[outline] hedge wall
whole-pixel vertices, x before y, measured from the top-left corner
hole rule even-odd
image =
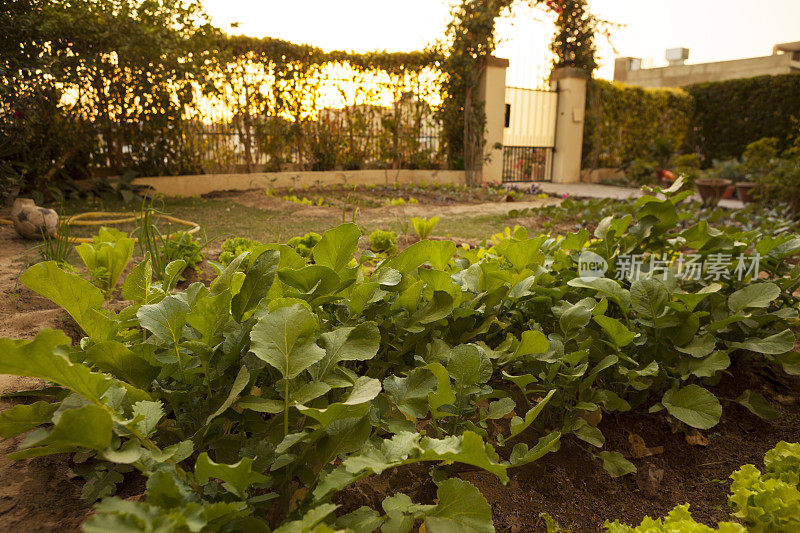
[[[660,138],[674,150],[680,149],[685,143],[690,126],[693,109],[691,97],[685,91],[678,89],[647,89],[601,80],[591,80],[587,92],[587,106],[583,153],[583,168],[618,167],[638,158],[652,159],[656,141]]]
[[[800,74],[772,75],[721,82],[705,83],[687,87],[687,91],[694,98],[695,110],[692,135],[689,148],[701,154],[707,163],[715,159],[725,159],[740,156],[747,145],[764,137],[777,137],[780,142],[779,149],[786,149],[800,130]]]
[[[638,158],[656,160],[656,140],[662,139],[677,151],[699,153],[705,166],[714,160],[740,157],[747,145],[764,137],[777,137],[780,141],[779,149],[786,149],[800,132],[800,74],[787,74],[699,84],[682,89],[646,89],[600,80],[590,82],[587,98],[586,127],[584,137],[583,168],[618,167]]]

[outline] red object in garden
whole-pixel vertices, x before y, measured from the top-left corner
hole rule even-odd
[[[663,169],[658,169],[657,174],[661,184],[665,186],[671,186],[675,180],[675,176],[673,172],[669,170]]]

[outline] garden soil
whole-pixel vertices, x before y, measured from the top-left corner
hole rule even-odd
[[[745,365],[731,370],[713,390],[726,406],[721,424],[701,434],[670,426],[663,415],[637,412],[618,417],[606,416],[599,425],[606,437],[605,450],[620,451],[637,466],[639,473],[612,480],[592,455],[596,450],[568,439],[559,451],[525,467],[510,471],[511,481],[505,486],[490,474],[461,468],[455,474],[475,484],[491,504],[497,532],[545,531],[545,523],[540,513],[550,513],[562,527],[571,527],[574,532],[599,532],[606,519],[638,524],[644,515],[663,516],[677,504],[689,502],[696,520],[711,524],[728,518],[727,496],[729,487],[728,476],[742,464],[751,463],[761,467],[764,453],[781,440],[800,441],[800,379]],[[0,441],[0,531],[39,532],[76,532],[92,509],[80,499],[81,481],[69,476],[70,457],[54,456],[16,462],[5,459],[24,436]],[[52,304],[21,286],[17,277],[35,257],[30,242],[19,240],[9,226],[0,226],[0,337],[31,338],[43,327],[66,329],[74,337],[68,318]],[[378,508],[383,497],[400,490],[421,503],[432,503],[437,489],[429,480],[427,466],[416,466],[388,472],[363,480],[335,498],[345,511],[368,505]],[[760,392],[784,414],[775,421],[762,421],[731,401],[747,388]],[[0,375],[0,392],[4,393],[40,386],[39,380]],[[122,496],[138,498],[143,489],[142,478],[132,477],[123,484]],[[19,400],[0,400],[0,411]]]
[[[536,208],[561,203],[560,199],[551,198],[541,199],[527,199],[523,201],[509,202],[504,201],[459,203],[439,201],[435,198],[420,198],[419,203],[399,206],[359,207],[359,219],[371,222],[391,222],[399,215],[410,217],[452,216],[505,215],[512,209]],[[269,196],[261,189],[239,192],[226,192],[212,193],[209,197],[230,200],[245,206],[272,211],[280,211],[291,210],[294,216],[310,218],[340,215],[342,211],[341,207],[307,206],[287,201],[275,196]]]

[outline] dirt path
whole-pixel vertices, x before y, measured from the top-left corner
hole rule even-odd
[[[426,217],[437,216],[441,217],[454,216],[504,215],[513,209],[520,210],[528,208],[537,208],[549,205],[559,204],[562,200],[557,198],[547,198],[515,202],[458,203],[444,205],[427,203],[407,204],[401,206],[359,207],[359,216],[362,220],[370,222],[386,222],[395,219],[398,215]],[[274,196],[267,196],[262,189],[249,191],[224,193],[223,198],[245,206],[266,210],[290,213],[294,217],[303,217],[308,218],[336,216],[341,214],[341,209],[336,207],[311,206],[294,203]]]
[[[449,216],[467,216],[472,217],[490,215],[504,215],[513,210],[520,210],[528,208],[538,208],[550,205],[560,204],[561,200],[552,198],[520,202],[495,202],[475,204],[440,205],[422,205],[390,206],[378,208],[363,209],[361,213],[362,217],[373,222],[389,222],[399,214],[411,217],[428,217],[437,216],[441,218]]]
[[[80,499],[80,481],[69,479],[69,456],[60,455],[13,462],[5,457],[16,449],[24,435],[0,441],[0,530],[26,532],[77,531],[91,508]],[[29,258],[35,258],[35,251],[31,252],[33,243],[19,239],[10,226],[0,226],[0,338],[33,338],[43,327],[58,328],[65,314],[49,301],[34,294],[19,283],[19,275],[26,268]],[[0,374],[0,394],[40,387],[43,382],[37,379]],[[20,402],[0,399],[0,412]]]

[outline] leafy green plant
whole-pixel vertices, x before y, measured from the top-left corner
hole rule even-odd
[[[43,231],[42,236],[43,242],[39,249],[40,256],[43,261],[54,261],[62,267],[65,268],[69,267],[69,259],[75,249],[70,238],[69,220],[60,221],[56,234],[52,236],[48,233]]]
[[[632,183],[639,185],[655,183],[657,163],[640,159],[635,159],[630,164],[626,172]]]
[[[734,516],[743,521],[747,526],[749,531],[757,532],[790,531],[800,528],[800,444],[781,442],[774,448],[765,454],[765,469],[763,473],[752,465],[745,465],[731,475],[732,480],[730,502],[735,511]]]
[[[322,236],[314,232],[310,232],[302,236],[294,237],[288,241],[288,245],[295,249],[296,252],[303,257],[310,257],[313,249],[321,240]]]
[[[76,247],[76,251],[89,271],[93,281],[105,294],[109,294],[114,290],[123,271],[132,258],[134,241],[125,234],[113,228],[102,227],[97,235],[93,237],[93,243],[82,243]]]
[[[688,154],[684,154],[674,157],[670,165],[674,170],[676,174],[682,176],[688,185],[692,185],[697,178],[702,174],[700,169],[701,163],[697,154],[692,153]]]
[[[439,217],[434,216],[429,219],[414,217],[410,220],[416,233],[420,240],[423,240],[428,238],[439,221]]]
[[[142,255],[149,255],[152,259],[152,267],[155,275],[158,279],[162,279],[165,275],[165,270],[168,263],[166,256],[163,251],[167,240],[161,233],[154,221],[155,210],[151,207],[143,206],[139,220],[139,225],[134,233],[136,236],[139,248]]]
[[[699,220],[679,181],[672,188],[628,202],[566,202],[546,213],[575,210],[600,220],[592,234],[586,228],[564,235],[530,235],[523,227],[509,228],[476,247],[458,247],[452,242],[426,239],[365,265],[355,260],[362,231],[353,223],[326,230],[303,257],[299,245],[267,244],[240,253],[207,286],[198,282],[174,293],[174,282],[184,261],[170,262],[160,283],[153,283],[151,256],[133,268],[123,283],[124,310],[109,309],[99,288],[50,262],[36,264],[20,276],[23,284],[65,309],[86,336],[74,345],[64,333],[43,329],[34,340],[0,339],[0,372],[47,379],[51,396],[0,414],[0,436],[9,437],[34,430],[9,457],[19,459],[55,453],[80,452],[93,465],[85,473],[88,496],[102,498],[85,528],[89,531],[117,530],[130,523],[139,529],[273,530],[410,528],[420,520],[429,531],[491,530],[491,510],[475,488],[454,477],[455,462],[483,469],[505,483],[511,470],[541,459],[568,439],[577,442],[613,476],[633,474],[637,466],[607,444],[599,418],[639,409],[701,431],[716,426],[724,412],[713,388],[724,371],[742,362],[800,374],[800,360],[794,351],[800,269],[785,259],[800,252],[800,236],[776,225],[764,231],[710,215]],[[401,466],[424,462],[430,465],[439,501],[436,506],[416,504],[403,494],[388,494],[380,508],[340,513],[331,499],[358,481]],[[758,251],[760,266],[744,278],[680,278],[677,263],[658,271],[644,266],[641,277],[619,275],[625,255],[662,253],[674,254],[691,249],[703,259]],[[112,496],[122,465],[132,466],[148,479],[143,501],[125,501]],[[756,416],[775,417],[766,399],[750,389],[735,400]],[[609,264],[607,277],[581,276],[581,256],[589,251]],[[769,463],[782,478],[793,473],[792,459],[782,453]]]
[[[375,230],[370,234],[369,239],[370,249],[375,252],[393,255],[397,249],[397,233],[393,231],[381,230]]]
[[[775,149],[775,139],[765,139],[749,146],[750,150],[744,164],[749,171],[756,172],[755,180],[758,185],[755,193],[760,199],[786,205],[794,218],[800,218],[800,200],[797,195],[800,191],[800,136],[798,136],[794,147],[787,149],[778,157],[774,157]]]
[[[606,533],[670,533],[674,532],[689,533],[747,533],[747,529],[739,524],[728,522],[721,523],[715,528],[696,522],[692,517],[689,511],[689,504],[675,507],[664,519],[653,519],[646,516],[639,526],[634,527],[622,524],[617,521],[613,523],[606,522]]]
[[[187,267],[195,269],[204,260],[205,256],[202,251],[204,247],[194,240],[193,236],[187,232],[179,231],[171,234],[166,240],[161,250],[165,260],[168,263],[179,259],[185,261]]]
[[[249,252],[263,245],[262,243],[248,239],[239,237],[234,237],[224,241],[221,247],[221,252],[219,257],[219,261],[223,266],[227,266],[235,259],[245,252]]]

